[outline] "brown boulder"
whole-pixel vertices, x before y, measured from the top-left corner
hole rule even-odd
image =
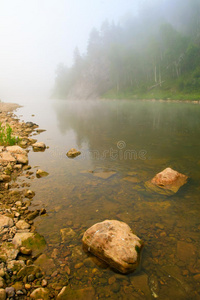
[[[187,176],[176,171],[170,168],[166,168],[161,172],[156,175],[152,180],[146,182],[145,184],[147,188],[158,193],[167,195],[171,195],[177,192],[180,188],[182,186],[187,182],[188,176]]]
[[[126,223],[114,220],[107,220],[96,224],[89,228],[84,234],[82,241],[84,250],[88,251],[109,264],[113,268],[124,274],[132,272],[138,267],[140,258],[140,254],[143,244],[139,237],[132,233],[131,229]]]

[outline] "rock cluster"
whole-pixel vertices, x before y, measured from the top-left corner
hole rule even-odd
[[[48,284],[47,280],[43,276],[42,270],[34,263],[35,256],[41,255],[46,246],[44,238],[37,233],[33,225],[33,219],[40,215],[46,213],[45,209],[30,211],[29,208],[31,201],[35,194],[32,190],[26,188],[31,185],[24,179],[21,184],[16,182],[16,178],[22,175],[27,179],[35,178],[36,174],[33,177],[34,172],[28,171],[32,168],[28,164],[28,152],[27,147],[35,143],[35,139],[29,137],[39,126],[32,122],[23,123],[19,121],[14,114],[6,112],[1,112],[1,125],[5,127],[8,123],[11,126],[13,135],[19,137],[19,145],[9,146],[0,146],[0,237],[0,299],[26,299],[30,297],[35,298],[37,294],[44,299],[49,299],[49,291],[45,288]],[[43,279],[43,288],[36,290],[34,282],[36,280],[42,284]]]

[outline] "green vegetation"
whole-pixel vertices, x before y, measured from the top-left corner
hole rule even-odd
[[[138,14],[134,16],[127,16],[117,25],[113,23],[104,22],[100,30],[93,29],[90,35],[86,54],[81,55],[76,47],[74,54],[74,63],[70,69],[61,64],[57,70],[57,74],[55,86],[55,94],[60,97],[74,96],[79,97],[85,96],[86,98],[95,95],[109,98],[144,99],[167,99],[190,100],[200,100],[200,0],[165,0],[161,1],[143,1],[143,7],[140,7]]]
[[[1,122],[0,125],[0,145],[5,146],[18,144],[19,140],[19,138],[18,137],[14,137],[12,134],[12,129],[9,124],[6,124],[6,126],[2,126]]]

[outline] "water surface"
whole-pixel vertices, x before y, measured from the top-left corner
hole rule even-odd
[[[70,286],[75,289],[93,285],[98,299],[151,299],[157,296],[161,299],[200,299],[200,289],[199,285],[200,277],[200,221],[199,217],[200,209],[200,188],[199,184],[200,174],[200,106],[192,104],[126,101],[50,101],[26,106],[17,111],[25,121],[34,121],[47,131],[37,136],[38,141],[44,141],[49,148],[43,153],[30,151],[29,158],[34,171],[38,167],[50,173],[48,177],[32,180],[31,188],[36,192],[31,208],[45,207],[48,214],[35,220],[35,224],[39,233],[44,235],[48,246],[46,252],[51,256],[53,250],[58,249],[57,261],[60,272],[56,280],[60,281],[69,268],[71,272]],[[92,225],[107,219],[116,219],[126,222],[145,243],[140,269],[137,273],[124,276],[117,274],[98,262],[88,263],[87,255],[82,251],[81,240],[83,232]],[[170,167],[190,177],[188,183],[173,196],[168,197],[151,193],[145,189],[144,183],[166,167]],[[83,152],[80,156],[74,159],[70,159],[66,156],[66,152],[73,147]],[[76,235],[63,238],[60,231],[65,228],[71,228]],[[95,176],[96,172],[114,172],[112,176],[106,179]],[[69,249],[70,255],[65,255]]]

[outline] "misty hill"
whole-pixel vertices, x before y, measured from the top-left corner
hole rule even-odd
[[[55,91],[56,96],[64,98],[92,98],[100,96],[104,96],[112,98],[179,98],[200,99],[200,0],[166,0],[160,1],[144,1],[143,5],[135,15],[125,16],[119,24],[110,23],[107,21],[103,23],[100,30],[93,29],[90,34],[86,53],[81,55],[77,47],[74,52],[74,64],[69,68],[64,65],[59,65],[56,72]]]

